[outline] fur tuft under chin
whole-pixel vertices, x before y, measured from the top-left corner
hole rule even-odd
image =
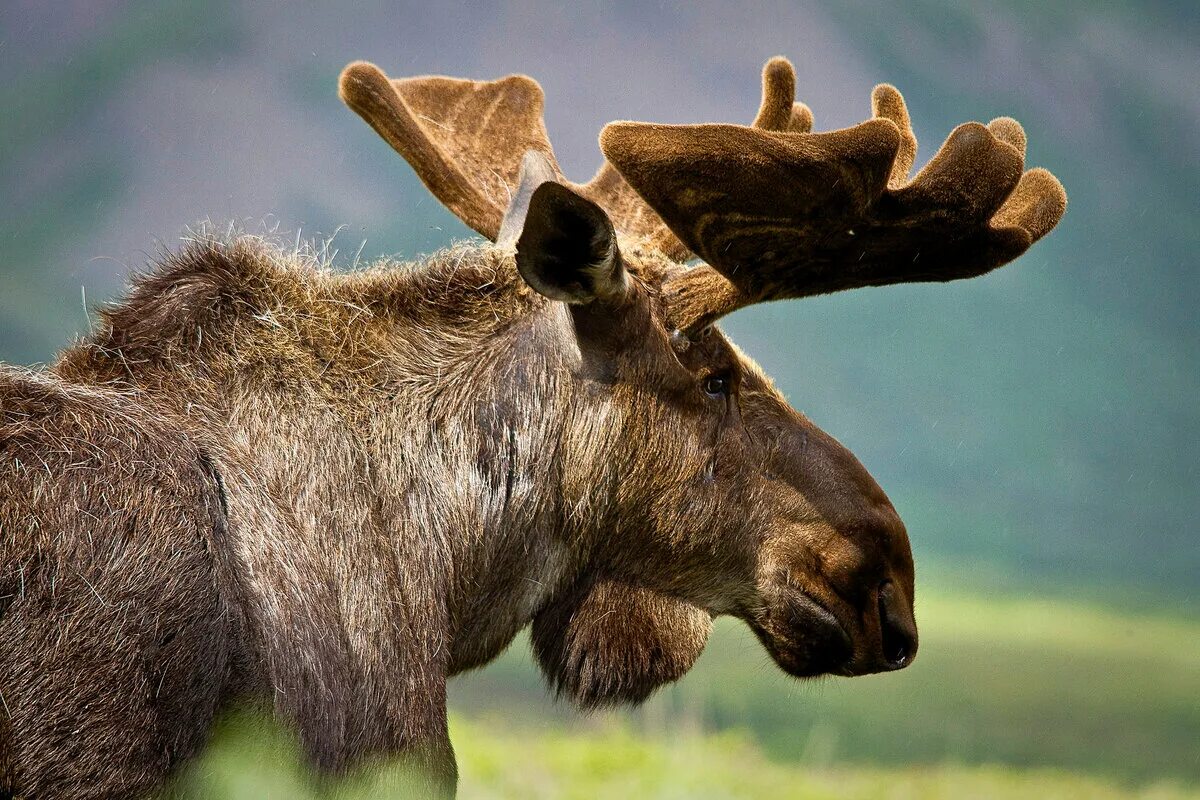
[[[535,658],[553,691],[559,696],[568,698],[583,710],[623,704],[640,704],[658,689],[684,676],[704,649],[712,624],[710,613],[685,601],[647,588],[609,580],[600,580],[577,589],[543,609],[533,621],[532,641]]]

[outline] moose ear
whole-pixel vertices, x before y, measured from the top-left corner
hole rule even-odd
[[[712,626],[711,615],[702,608],[657,591],[612,580],[600,580],[575,589],[542,610],[533,620],[532,641],[535,657],[552,690],[586,710],[623,703],[640,703],[661,687],[682,677],[702,653]]]
[[[516,265],[523,278],[533,289],[549,298],[575,304],[585,304],[597,300],[617,300],[624,296],[628,288],[628,278],[618,249],[614,227],[605,212],[598,205],[559,183],[548,180],[537,185],[529,198],[521,233],[516,242]],[[520,188],[514,202],[520,202]]]

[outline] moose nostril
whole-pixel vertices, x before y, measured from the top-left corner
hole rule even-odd
[[[915,651],[915,630],[909,614],[900,607],[900,599],[891,580],[883,582],[878,594],[878,612],[881,629],[882,653],[888,669],[900,669],[910,662]]]

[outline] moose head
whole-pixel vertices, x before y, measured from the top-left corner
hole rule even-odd
[[[367,62],[349,65],[341,77],[341,97],[411,164],[427,187],[467,225],[513,253],[521,278],[541,296],[559,343],[571,353],[571,411],[561,449],[564,500],[575,518],[598,530],[589,547],[587,576],[538,613],[533,625],[535,654],[554,687],[586,706],[643,699],[658,686],[683,674],[702,651],[713,614],[731,614],[746,621],[781,668],[793,675],[856,675],[905,667],[917,652],[913,562],[905,527],[883,491],[851,453],[789,406],[767,376],[712,325],[725,314],[754,303],[892,283],[951,280],[984,274],[1016,258],[1054,227],[1065,210],[1065,192],[1049,171],[1023,171],[1025,134],[1009,117],[956,127],[933,159],[910,180],[917,146],[901,94],[888,84],[874,88],[871,119],[851,128],[814,134],[810,110],[794,100],[795,75],[790,63],[778,57],[764,67],[762,104],[752,125],[663,125],[616,121],[599,135],[606,162],[588,184],[572,184],[561,176],[542,121],[543,95],[536,81],[519,75],[487,83],[433,76],[393,81]]]

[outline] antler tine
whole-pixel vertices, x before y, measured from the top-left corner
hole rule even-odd
[[[788,131],[806,133],[811,130],[813,119],[811,110],[803,103],[795,101],[795,73],[792,64],[783,56],[775,56],[764,65],[762,76],[762,101],[752,127],[765,130]]]
[[[909,173],[916,159],[918,144],[912,129],[908,112],[903,98],[898,90],[889,84],[879,84],[873,89],[871,98],[873,117],[890,120],[897,128],[901,135],[901,142],[888,181],[889,187],[898,187],[907,182]],[[1022,156],[1025,150],[1021,147]]]
[[[765,300],[807,296],[861,286],[923,281],[946,281],[983,274],[1014,259],[1055,226],[1065,210],[1066,196],[1059,181],[1043,169],[1023,173],[1025,134],[1015,121],[1001,117],[987,126],[969,122],[955,129],[932,160],[910,182],[906,178],[915,159],[916,145],[903,99],[894,87],[881,85],[872,92],[873,119],[851,128],[822,134],[729,125],[672,126],[617,122],[605,127],[600,140],[606,157],[688,247],[709,264],[676,277],[666,294],[673,323],[684,330],[695,329],[738,307]],[[764,102],[758,118],[770,127],[779,124],[792,75],[774,60],[764,70]],[[731,286],[723,286],[712,272],[721,274]]]

